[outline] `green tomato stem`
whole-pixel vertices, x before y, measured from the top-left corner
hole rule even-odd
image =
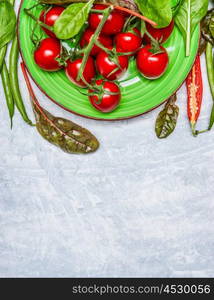
[[[91,12],[94,13],[102,13],[102,15],[104,10],[95,9],[91,9]]]
[[[42,27],[43,27],[52,32],[53,32],[53,28],[52,27],[47,25],[34,16],[29,10],[30,9],[26,9],[25,7],[24,11],[27,15],[33,19],[36,23]]]
[[[125,32],[130,22],[131,22],[132,16],[130,15],[127,19],[123,27],[123,32]]]
[[[96,40],[97,40],[100,33],[109,15],[113,8],[109,7],[102,11],[103,15],[103,17],[97,28],[85,50],[83,59],[78,73],[77,80],[79,81],[83,75],[84,70],[89,56],[92,49]]]
[[[145,33],[151,40],[154,44],[159,44],[159,41],[157,40],[145,29]]]
[[[116,56],[114,55],[120,56],[129,55],[133,55],[135,52],[136,51],[132,52],[119,52],[110,50],[104,46],[97,40],[95,41],[95,45],[96,45],[104,51],[109,55]],[[85,50],[81,51],[84,52],[84,51]]]
[[[111,54],[113,52],[107,48],[100,43],[98,39],[97,41],[96,39],[95,44],[96,45],[108,54]]]

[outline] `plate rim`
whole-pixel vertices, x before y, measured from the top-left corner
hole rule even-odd
[[[30,71],[27,65],[23,55],[20,43],[20,16],[21,10],[24,0],[21,0],[18,11],[17,22],[17,27],[16,31],[17,35],[19,52],[21,56],[23,62],[27,71],[30,76],[30,77],[39,90],[49,99],[58,106],[66,111],[78,116],[88,119],[92,120],[101,121],[112,122],[132,119],[135,118],[142,116],[156,109],[162,105],[173,95],[179,90],[185,81],[188,75],[185,78],[175,91],[168,97],[161,102],[161,103],[146,111],[145,112],[134,115],[133,116],[109,119],[93,117],[78,113],[66,107],[59,103],[46,93],[43,89],[36,81]],[[197,49],[199,49],[201,32],[199,29],[199,34],[198,45]],[[197,52],[194,59],[190,69],[190,71],[195,62],[196,57],[198,53],[198,50]]]

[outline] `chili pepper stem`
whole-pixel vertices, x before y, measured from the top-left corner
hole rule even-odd
[[[207,130],[196,131],[198,136],[199,133],[200,134],[204,133],[209,131],[209,129],[205,129]]]
[[[190,125],[192,133],[194,137],[197,137],[196,124],[196,122],[190,122]]]

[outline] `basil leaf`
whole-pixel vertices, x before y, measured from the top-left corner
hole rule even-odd
[[[13,6],[7,1],[5,0],[1,0],[0,3],[0,49],[12,40],[13,37],[15,32],[16,18],[16,17]]]
[[[180,8],[175,17],[175,22],[177,25],[182,34],[186,44],[186,56],[190,56],[191,36],[195,29],[197,24],[199,24],[202,18],[206,15],[208,7],[208,0],[184,0]]]
[[[77,34],[78,34],[80,30],[86,21],[87,21],[90,10],[93,4],[94,0],[90,0],[89,2],[85,3],[78,3],[72,4],[67,7],[56,21],[54,25],[54,32],[58,39],[69,39],[73,37]]]
[[[169,25],[172,19],[171,1],[169,0],[135,0],[135,2],[138,6],[139,9],[142,14],[157,23],[159,29],[160,28],[165,27]]]
[[[179,113],[179,108],[175,103],[177,99],[176,94],[174,94],[174,95],[170,97],[166,104],[164,108],[159,114],[156,120],[155,130],[156,132],[157,137],[161,139],[168,137],[174,130],[176,126]]]

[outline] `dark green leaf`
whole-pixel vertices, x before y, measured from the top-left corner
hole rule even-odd
[[[87,129],[83,128],[69,120],[63,118],[55,117],[51,114],[39,106],[34,102],[34,105],[33,105],[36,118],[36,126],[38,131],[42,136],[44,138],[49,142],[61,148],[64,152],[71,153],[88,153],[96,151],[99,146],[99,143],[95,137],[95,136],[90,133]]]
[[[94,0],[90,0],[89,2],[85,3],[78,3],[72,4],[67,7],[56,21],[54,25],[54,31],[58,39],[69,39],[73,37],[77,34],[78,34],[85,22],[87,21],[90,10],[93,4]]]
[[[176,126],[177,120],[179,113],[179,108],[175,103],[177,98],[175,93],[175,95],[171,96],[167,102],[164,108],[159,114],[156,120],[155,130],[156,132],[157,137],[161,139],[168,137],[174,130]]]
[[[26,83],[28,88],[33,109],[35,114],[36,124],[37,129],[41,136],[49,142],[61,148],[64,152],[71,153],[88,153],[96,151],[99,147],[99,143],[95,136],[90,133],[87,129],[83,128],[67,119],[56,117],[51,114],[41,107],[35,95],[30,82],[25,65],[21,62],[21,66]]]
[[[199,50],[198,51],[199,55],[201,55],[205,52],[207,44],[207,39],[206,41],[201,33],[201,35],[199,45]]]
[[[172,19],[171,1],[169,0],[135,0],[136,5],[137,4],[140,11],[143,15],[147,17],[153,21],[157,23],[159,29],[160,28],[165,27],[169,25]]]
[[[175,21],[178,27],[182,34],[186,44],[186,56],[189,56],[190,54],[191,36],[195,29],[197,24],[199,24],[203,17],[206,15],[208,7],[208,0],[184,0],[177,13],[175,17]]]
[[[13,6],[7,1],[5,0],[1,0],[0,3],[0,49],[8,43],[10,42],[14,35],[16,22],[16,17]]]
[[[210,10],[209,10],[206,15],[203,19],[201,23],[201,32],[203,37],[206,41],[211,43],[214,47],[214,36],[212,35],[212,31],[214,19],[214,9]]]
[[[209,29],[213,39],[214,39],[214,12],[213,12],[209,26]]]

